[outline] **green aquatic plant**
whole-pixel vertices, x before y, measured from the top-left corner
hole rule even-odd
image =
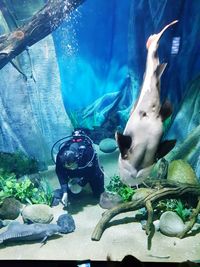
[[[110,181],[108,185],[106,186],[106,190],[110,192],[117,193],[121,186],[122,188],[123,184],[120,180],[120,177],[117,175],[113,175],[110,179]]]
[[[35,187],[34,183],[27,177],[21,180],[18,180],[15,175],[16,174],[5,174],[5,172],[0,172],[0,205],[6,197],[13,197],[20,201],[21,203],[28,204],[26,203],[33,204],[44,204],[51,205],[53,197],[53,194],[49,184],[48,183],[45,179],[42,179],[40,183],[39,187]]]
[[[176,212],[179,216],[184,222],[187,221],[187,220],[191,214],[191,208],[186,208],[185,202],[184,204],[180,199],[163,199],[165,200],[160,200],[156,205],[155,210],[160,214],[166,211],[171,211]]]
[[[18,151],[14,153],[10,153],[0,152],[0,169],[3,169],[5,173],[13,173],[15,174],[17,178],[22,176],[26,174],[30,174],[38,172],[38,163],[36,159],[26,156],[23,152],[19,151]]]
[[[32,200],[34,203],[35,204],[39,204],[37,203],[44,204],[48,204],[50,206],[52,202],[53,198],[53,191],[50,185],[45,178],[41,178],[40,183],[40,185],[37,191],[33,193]]]
[[[122,197],[123,201],[126,202],[130,201],[132,197],[135,192],[135,190],[130,187],[127,186],[121,182],[120,178],[121,177],[117,175],[113,175],[110,180],[109,184],[106,187],[106,191],[112,193],[117,194]]]
[[[191,213],[191,209],[187,208],[185,208],[185,207],[181,200],[177,200],[176,206],[175,210],[177,214],[181,217],[184,222],[190,217]]]
[[[118,191],[118,193],[122,198],[124,202],[126,202],[131,201],[132,197],[135,192],[133,188],[132,190],[132,188],[125,185],[123,185]]]

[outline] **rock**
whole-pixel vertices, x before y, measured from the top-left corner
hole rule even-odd
[[[123,202],[123,200],[118,194],[114,194],[106,192],[103,192],[100,197],[100,199],[99,206],[100,204],[101,208],[106,209],[110,209],[117,205],[118,204]]]
[[[5,198],[3,202],[0,207],[0,219],[6,219],[15,220],[19,215],[21,211],[22,205],[19,201],[14,198]]]
[[[165,235],[169,236],[174,237],[181,233],[185,228],[185,225],[180,217],[174,212],[170,211],[166,211],[161,215],[160,220],[159,227],[161,232]]]
[[[200,214],[198,214],[197,219],[196,223],[197,222],[199,225],[200,223]]]
[[[57,223],[61,228],[60,232],[66,234],[66,233],[70,233],[74,231],[75,229],[75,223],[72,216],[69,214],[64,214],[60,215],[57,221]]]
[[[199,184],[197,177],[194,171],[190,165],[186,162],[182,160],[173,160],[169,165],[168,169],[168,173],[167,180],[169,181],[183,183],[195,184]]]
[[[144,220],[148,219],[147,218],[147,210],[144,206],[143,208],[139,209],[135,215],[135,219],[139,221]]]
[[[140,188],[138,189],[137,189],[132,197],[132,201],[137,201],[144,198],[145,197],[149,195],[155,191],[154,189],[148,188]]]
[[[142,230],[146,230],[146,228],[147,220],[142,220],[140,221],[142,228]]]
[[[107,153],[111,153],[115,151],[117,147],[117,144],[115,140],[111,138],[105,138],[107,139],[103,139],[99,144],[99,148],[102,152]]]
[[[155,220],[153,223],[156,231],[159,231],[159,227],[160,221],[159,220]]]
[[[3,226],[4,228],[3,220],[0,219],[0,230]]]
[[[52,221],[53,217],[53,215],[52,208],[45,204],[32,204],[34,205],[29,205],[24,208],[22,212],[23,221],[26,223],[49,223]]]

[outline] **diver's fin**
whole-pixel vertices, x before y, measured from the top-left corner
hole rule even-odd
[[[173,113],[173,108],[171,104],[168,100],[165,100],[161,107],[160,112],[161,118],[162,116],[162,121],[165,121],[170,115],[171,117],[172,111]]]
[[[157,150],[156,155],[156,159],[159,159],[163,157],[171,151],[174,147],[176,143],[176,140],[174,139],[172,140],[166,140],[160,143]]]
[[[119,149],[122,157],[124,159],[126,159],[127,155],[127,151],[130,147],[132,142],[132,140],[131,136],[120,134],[122,133],[116,132],[115,137],[118,144]]]
[[[160,78],[162,75],[167,65],[167,63],[161,63],[163,64],[159,64],[156,69],[155,72],[156,74],[156,78],[157,76],[160,80]]]

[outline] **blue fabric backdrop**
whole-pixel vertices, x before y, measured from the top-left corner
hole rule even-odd
[[[136,100],[145,70],[146,52],[145,43],[150,34],[160,31],[162,27],[175,19],[179,20],[178,24],[166,31],[161,40],[159,50],[160,60],[169,64],[162,78],[161,97],[170,99],[174,106],[176,113],[185,93],[187,86],[200,72],[199,40],[200,32],[200,1],[168,0],[126,0],[122,1],[112,0],[86,0],[84,4],[53,34],[56,48],[61,78],[63,99],[66,110],[71,119],[74,126],[82,126],[92,129],[103,126],[105,131],[105,137],[115,132],[116,128],[123,128],[127,120],[132,103]],[[171,51],[173,37],[180,37],[180,45],[178,54],[172,56]]]

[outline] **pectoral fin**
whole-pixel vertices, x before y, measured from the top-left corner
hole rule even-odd
[[[174,147],[176,143],[176,142],[175,138],[174,140],[166,140],[160,143],[157,150],[156,154],[156,158],[159,159],[163,157],[171,151]]]
[[[167,63],[163,63],[159,65],[158,65],[155,72],[156,72],[156,76],[157,76],[159,80],[162,75],[167,65]]]
[[[162,121],[165,121],[170,115],[171,117],[172,111],[173,113],[173,108],[171,104],[168,100],[165,100],[161,107],[160,112],[161,118],[162,116]]]
[[[127,152],[128,150],[131,146],[132,140],[131,136],[120,134],[122,133],[116,132],[115,137],[118,144],[118,145],[122,158],[125,159],[127,158]]]

